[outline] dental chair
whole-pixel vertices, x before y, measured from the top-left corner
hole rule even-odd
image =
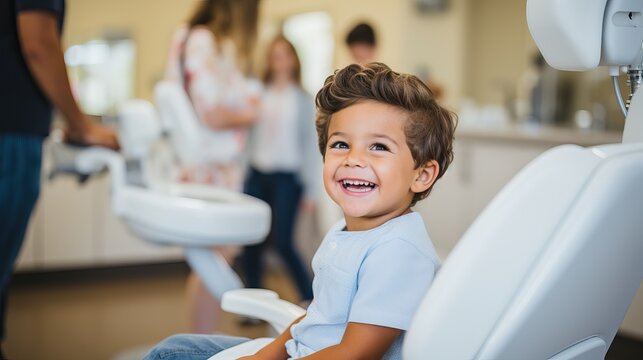
[[[586,148],[567,145],[547,151],[521,171],[494,199],[471,226],[446,260],[419,308],[404,343],[404,359],[603,359],[643,278],[643,141]],[[265,290],[243,289],[224,293],[222,306],[225,311],[266,319],[277,331],[286,329],[304,310],[280,300],[276,294]],[[264,337],[214,355],[210,360],[231,359],[258,351],[270,341]],[[638,109],[629,109],[643,118],[643,92],[636,94]]]
[[[623,142],[589,148],[566,144],[547,151],[527,165],[497,195],[468,229],[444,263],[416,313],[403,345],[403,359],[603,359],[643,278],[643,90],[633,93],[627,114]],[[529,28],[546,60],[557,68],[580,70],[596,67],[602,59],[604,65],[631,64],[629,69],[643,79],[643,2],[614,0],[607,5],[607,0],[527,0]],[[266,319],[276,329],[286,329],[304,310],[282,302],[276,294],[263,290],[243,289],[224,293],[222,306],[227,311]],[[271,340],[263,338],[250,341],[215,355],[210,360],[232,359],[256,352]],[[625,33],[615,37],[625,41],[607,46],[600,42],[620,33]]]
[[[152,104],[143,100],[131,100],[120,105],[118,113],[118,134],[122,150],[118,152],[99,147],[73,148],[60,143],[53,146],[54,167],[60,171],[79,173],[87,176],[108,170],[111,177],[111,205],[113,213],[123,221],[131,232],[140,238],[158,245],[183,247],[189,265],[200,277],[209,291],[218,299],[227,291],[243,287],[241,281],[222,256],[211,250],[212,246],[253,244],[262,241],[268,233],[270,224],[270,207],[262,201],[235,191],[202,185],[172,181],[172,168],[175,157],[184,158],[182,154],[178,155],[174,147],[178,138],[185,143],[194,135],[190,126],[180,127],[183,123],[197,122],[185,93],[167,92],[162,88],[157,95],[157,101],[162,103],[162,116],[169,127],[170,142],[160,136],[163,130],[159,116]]]

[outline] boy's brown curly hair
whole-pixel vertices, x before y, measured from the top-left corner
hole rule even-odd
[[[325,80],[324,85],[316,95],[317,115],[316,123],[320,153],[325,156],[327,146],[329,125],[333,114],[343,109],[362,101],[375,101],[397,107],[404,110],[408,116],[405,127],[406,142],[410,150],[417,168],[434,159],[439,165],[438,179],[445,173],[453,158],[452,144],[457,120],[457,116],[437,103],[432,92],[425,83],[413,75],[397,73],[384,64],[375,62],[365,65],[353,64],[339,70]],[[425,191],[414,195],[411,206],[428,196],[432,187]]]

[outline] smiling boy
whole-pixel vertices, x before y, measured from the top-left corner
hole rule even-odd
[[[338,71],[328,78],[316,98],[318,113],[317,124],[319,147],[324,159],[323,178],[326,191],[343,211],[344,219],[331,228],[313,258],[313,300],[304,316],[298,319],[281,335],[254,355],[241,359],[400,359],[402,340],[416,310],[439,268],[440,263],[420,215],[410,210],[415,203],[428,195],[436,180],[443,175],[453,158],[452,147],[456,117],[437,103],[428,87],[415,76],[396,73],[382,63],[373,63],[363,66],[354,64]],[[196,352],[211,355],[245,340],[240,338],[216,337],[175,336],[167,340],[153,351],[158,356],[174,355],[173,359],[197,359]]]
[[[328,128],[328,146],[325,153],[324,166],[324,184],[327,192],[343,211],[348,232],[372,229],[392,219],[409,212],[414,194],[426,190],[434,181],[439,171],[439,166],[435,160],[431,160],[416,169],[411,152],[406,143],[404,130],[405,116],[404,111],[388,104],[370,100],[366,100],[343,109],[334,114]]]

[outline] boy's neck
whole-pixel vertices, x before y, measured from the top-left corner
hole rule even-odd
[[[361,231],[370,230],[375,228],[385,223],[390,220],[403,215],[407,214],[411,212],[411,207],[406,207],[392,212],[377,216],[371,217],[350,217],[345,215],[346,227],[346,231]]]

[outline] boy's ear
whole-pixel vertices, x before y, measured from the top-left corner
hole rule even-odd
[[[422,165],[416,169],[416,175],[414,180],[411,186],[411,191],[415,193],[420,193],[428,189],[432,186],[436,179],[439,173],[439,165],[436,160],[432,160]]]

